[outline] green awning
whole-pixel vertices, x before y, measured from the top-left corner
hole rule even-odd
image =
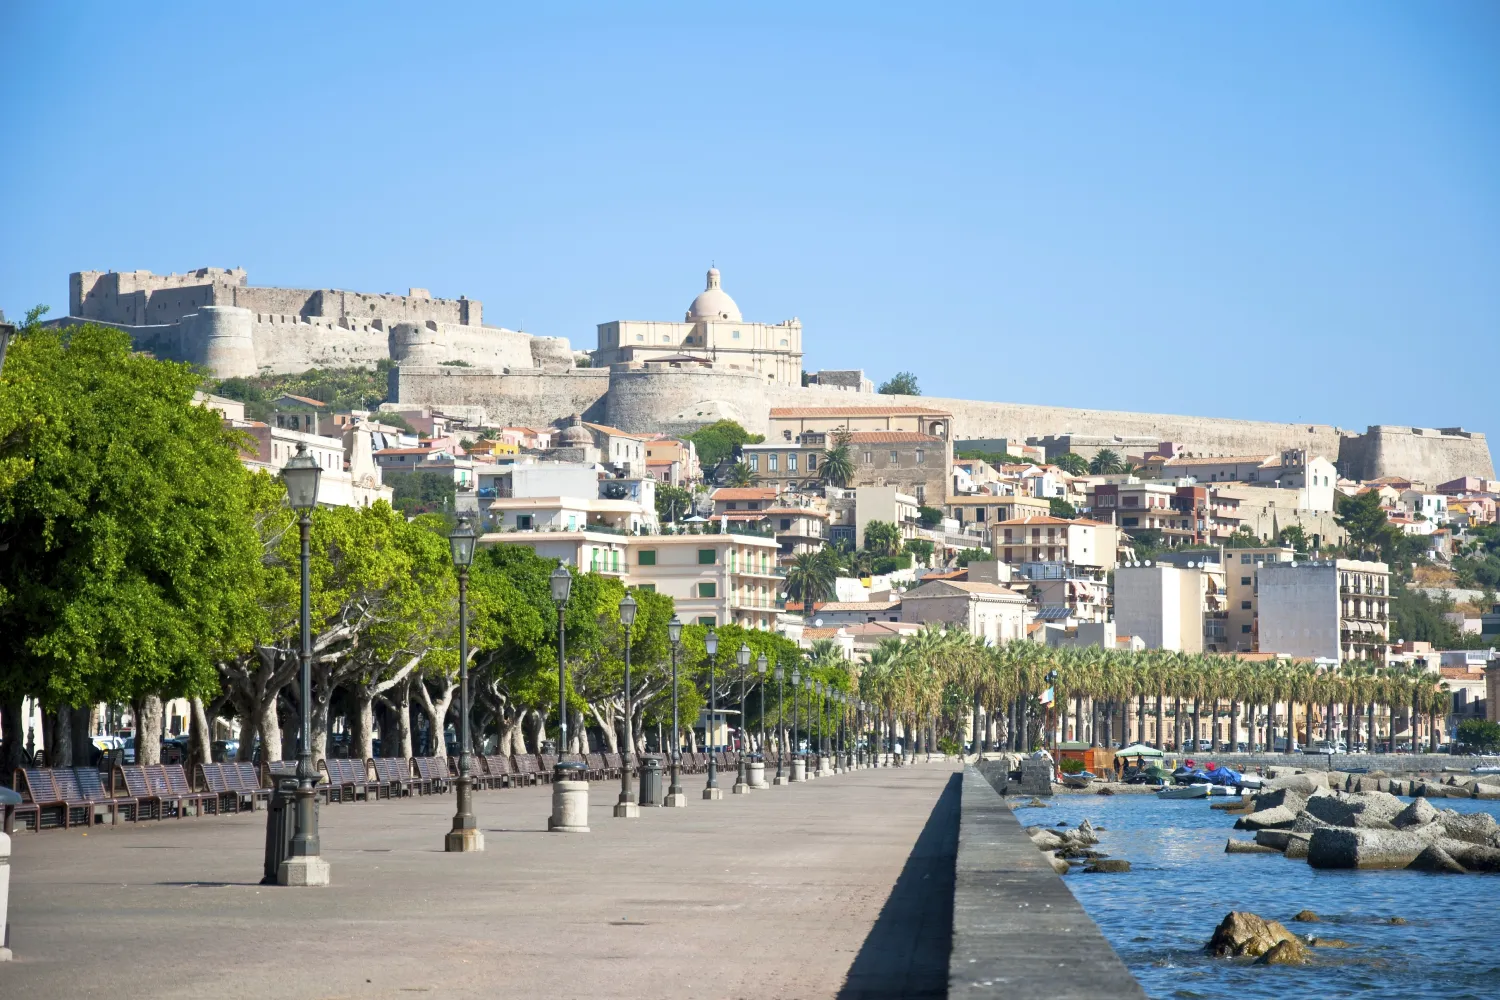
[[[1117,757],[1141,757],[1160,758],[1164,756],[1163,751],[1141,744],[1135,744],[1115,752]]]

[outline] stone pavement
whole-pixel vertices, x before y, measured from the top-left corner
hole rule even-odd
[[[932,762],[907,768],[866,770],[709,802],[698,799],[704,776],[686,776],[686,810],[642,809],[639,821],[610,818],[618,783],[593,784],[589,835],[546,834],[551,792],[546,787],[477,792],[475,801],[487,851],[469,856],[441,853],[454,802],[452,795],[322,807],[322,843],[335,883],[326,889],[260,887],[265,814],[15,836],[11,901],[13,962],[0,968],[2,996],[279,998],[502,997],[780,998],[944,996],[951,929],[952,859],[958,808],[956,765]]]

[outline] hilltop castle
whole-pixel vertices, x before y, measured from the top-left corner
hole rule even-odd
[[[1336,460],[1343,475],[1361,480],[1399,474],[1435,484],[1469,474],[1493,479],[1494,468],[1485,435],[1456,428],[1435,429],[1377,425],[1359,433],[1330,426],[1152,414],[966,400],[877,396],[855,372],[802,384],[802,326],[796,318],[775,324],[746,322],[715,268],[680,322],[618,320],[600,324],[587,368],[565,340],[483,325],[481,302],[469,299],[436,299],[417,287],[402,295],[249,286],[242,269],[203,268],[183,274],[155,275],[149,272],[81,272],[71,275],[67,324],[91,320],[117,326],[132,334],[137,347],[167,359],[193,362],[221,377],[302,371],[312,367],[371,366],[386,358],[398,364],[391,374],[391,398],[397,402],[430,404],[492,423],[543,426],[574,413],[631,431],[681,433],[721,418],[734,419],[753,432],[767,431],[771,407],[923,405],[951,412],[955,440],[1058,436],[1144,437],[1176,443],[1193,455],[1257,455],[1297,449]]]

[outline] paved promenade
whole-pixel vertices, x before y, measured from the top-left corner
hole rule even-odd
[[[429,994],[442,997],[840,998],[944,996],[951,929],[951,888],[959,790],[956,764],[933,763],[900,769],[865,770],[738,797],[727,794],[734,775],[722,775],[724,801],[701,802],[702,775],[686,777],[691,802],[686,810],[645,809],[635,822],[610,818],[618,783],[593,784],[589,836],[547,834],[548,788],[482,791],[474,798],[487,849],[478,855],[444,855],[440,849],[453,809],[453,796],[324,806],[321,836],[335,884],[322,890],[260,887],[265,814],[14,837],[11,904],[13,963],[0,967],[0,995],[131,998],[393,998]]]

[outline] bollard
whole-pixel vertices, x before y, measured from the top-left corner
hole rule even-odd
[[[752,758],[749,764],[749,784],[752,789],[763,789],[769,787],[765,778],[765,764],[763,759]]]
[[[548,830],[552,832],[575,833],[590,833],[588,822],[589,782],[579,776],[585,766],[580,762],[560,761],[555,765],[552,786],[553,809],[548,822]]]
[[[0,962],[12,960],[12,953],[9,947],[8,896],[10,873],[11,837],[0,831]]]
[[[800,755],[794,757],[791,763],[791,769],[790,782],[804,782],[807,780],[806,769],[806,762],[804,757]]]

